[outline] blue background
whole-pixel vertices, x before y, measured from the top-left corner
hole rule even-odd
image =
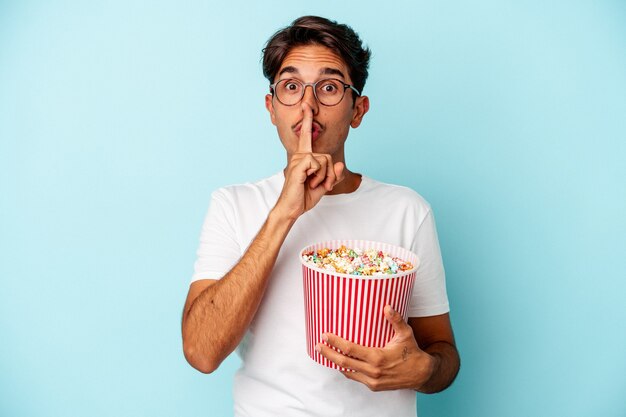
[[[446,267],[452,320],[462,358],[462,369],[455,384],[441,395],[418,395],[419,416],[625,416],[626,366],[626,241],[626,3],[622,1],[572,1],[388,2],[367,5],[359,1],[298,3],[115,0],[108,2],[50,1],[0,2],[0,416],[224,416],[232,414],[231,381],[239,360],[232,355],[217,372],[207,377],[187,366],[181,351],[180,316],[194,262],[198,236],[211,191],[219,186],[257,179],[278,172],[286,158],[262,102],[269,85],[261,75],[260,52],[270,34],[301,14],[319,14],[351,24],[373,50],[371,75],[365,89],[372,106],[361,127],[349,135],[346,160],[350,168],[380,180],[410,186],[422,194],[434,207]]]

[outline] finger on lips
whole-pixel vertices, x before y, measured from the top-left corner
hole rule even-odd
[[[336,184],[343,180],[343,174],[344,164],[340,162],[334,164],[330,155],[326,154],[312,154],[312,140],[313,112],[311,107],[306,103],[302,103],[303,118],[300,127],[298,146],[297,152],[301,154],[306,154],[317,162],[317,163],[307,158],[310,165],[306,171],[306,177],[315,176],[309,179],[309,187],[313,189],[317,188],[322,183],[326,191],[331,191]]]
[[[298,152],[307,153],[312,153],[312,127],[313,113],[311,107],[306,103],[302,103],[303,117],[300,129],[300,135],[298,145]]]

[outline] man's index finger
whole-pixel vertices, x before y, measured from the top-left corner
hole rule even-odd
[[[302,104],[303,114],[303,119],[300,131],[300,135],[298,145],[298,153],[312,153],[312,127],[313,113],[311,108],[308,104],[304,103]]]

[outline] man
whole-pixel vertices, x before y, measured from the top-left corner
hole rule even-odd
[[[236,416],[416,416],[416,391],[430,393],[444,390],[454,379],[460,365],[449,318],[444,274],[432,213],[427,203],[409,188],[383,184],[348,169],[343,149],[350,127],[357,128],[370,107],[368,97],[361,95],[367,75],[370,52],[351,28],[322,18],[306,16],[274,34],[264,50],[263,70],[271,85],[265,104],[287,154],[287,168],[260,182],[222,188],[214,192],[202,231],[195,271],[184,308],[182,330],[185,357],[193,367],[205,373],[213,372],[236,347],[244,363],[235,376],[234,399]],[[298,251],[308,244],[338,238],[385,241],[415,251],[421,260],[409,309],[408,324],[387,305],[384,312],[397,334],[383,349],[355,345],[332,334],[324,335],[328,344],[340,349],[345,355],[320,343],[316,348],[331,361],[355,372],[341,372],[316,364],[306,354],[301,272]]]

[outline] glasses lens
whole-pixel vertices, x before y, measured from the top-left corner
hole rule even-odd
[[[280,102],[286,105],[293,105],[298,103],[301,99],[303,95],[303,87],[302,83],[297,80],[293,79],[285,79],[277,82],[275,89],[275,93],[277,97]]]
[[[328,106],[332,106],[338,104],[343,97],[345,90],[343,84],[339,80],[333,79],[325,79],[317,82],[316,87],[316,94],[319,101],[323,104]]]

